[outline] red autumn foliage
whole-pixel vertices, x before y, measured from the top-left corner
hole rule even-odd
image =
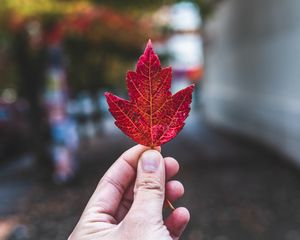
[[[172,77],[172,67],[162,68],[158,57],[153,50],[150,39],[143,54],[139,59],[135,72],[130,70],[127,74],[127,86],[130,100],[125,100],[107,92],[105,94],[109,107],[111,113],[115,119],[115,123],[122,131],[136,142],[143,145],[151,147],[159,146],[169,141],[175,137],[183,127],[185,119],[187,118],[190,110],[190,106],[194,84],[172,95],[170,90]]]

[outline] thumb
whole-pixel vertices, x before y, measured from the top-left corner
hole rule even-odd
[[[162,155],[158,151],[154,150],[146,150],[141,156],[138,163],[137,172],[137,176],[134,189],[134,201],[132,205],[131,211],[135,214],[138,212],[143,213],[148,217],[154,215],[162,219],[162,210],[164,202],[165,194],[165,166],[164,161]]]

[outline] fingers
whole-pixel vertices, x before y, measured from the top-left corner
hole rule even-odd
[[[165,224],[174,240],[178,240],[185,228],[189,221],[190,217],[190,215],[187,209],[183,208],[178,208],[173,211],[165,221]],[[172,202],[183,196],[184,192],[184,188],[182,184],[178,181],[174,180],[170,181],[166,184],[166,197],[168,200]],[[172,170],[176,170],[176,165],[178,165],[178,170],[174,171],[174,175],[172,175],[173,171],[169,171],[169,173],[172,177],[178,172],[179,168],[178,162],[174,159],[172,158],[168,158],[169,164],[171,161],[173,165]],[[175,161],[176,163],[173,162]],[[167,162],[166,165],[167,167]]]
[[[166,199],[167,199],[171,202],[175,201],[181,197],[183,196],[184,192],[184,188],[182,184],[178,181],[174,180],[167,182],[166,187]]]
[[[186,227],[190,219],[190,215],[188,210],[185,208],[181,207],[176,209],[175,209],[165,221],[165,225],[166,225],[171,235],[174,239],[175,240],[179,239],[179,238]]]
[[[140,160],[138,164],[137,172],[137,176],[134,189],[134,201],[130,210],[129,214],[137,215],[138,213],[142,214],[145,218],[144,220],[154,217],[162,219],[162,209],[164,201],[165,195],[165,165],[164,160],[159,152],[155,150],[146,150],[141,156]]]
[[[166,157],[164,158],[165,162],[166,174],[166,179],[169,179],[173,177],[178,173],[179,169],[179,165],[178,163],[174,158],[170,157]]]
[[[99,183],[95,191],[88,204],[88,207],[92,206],[96,208],[98,213],[103,213],[107,215],[114,216],[117,210],[121,200],[123,196],[127,189],[134,180],[136,175],[136,168],[140,157],[143,152],[150,148],[140,145],[138,145],[124,152],[119,159],[113,164],[105,174]]]

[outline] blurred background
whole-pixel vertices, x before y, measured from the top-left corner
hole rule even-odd
[[[108,90],[127,99],[125,77],[127,70],[133,70],[149,38],[153,41],[155,50],[159,55],[163,66],[173,65],[172,93],[192,83],[196,83],[191,113],[183,130],[175,139],[163,146],[162,152],[164,156],[173,156],[180,162],[181,170],[178,177],[185,185],[186,195],[174,205],[189,207],[192,218],[182,240],[300,240],[300,234],[300,3],[296,0],[225,0],[163,1],[85,0],[1,0],[0,13],[0,240],[54,240],[67,239],[101,176],[122,152],[135,144],[117,129],[107,107],[103,93]]]

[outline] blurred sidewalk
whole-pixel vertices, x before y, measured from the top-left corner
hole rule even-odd
[[[33,179],[31,174],[33,170],[32,168],[33,164],[33,156],[27,154],[6,164],[0,168],[0,217],[6,215],[13,214],[17,210],[18,204],[26,195],[26,193],[30,188],[33,182]]]

